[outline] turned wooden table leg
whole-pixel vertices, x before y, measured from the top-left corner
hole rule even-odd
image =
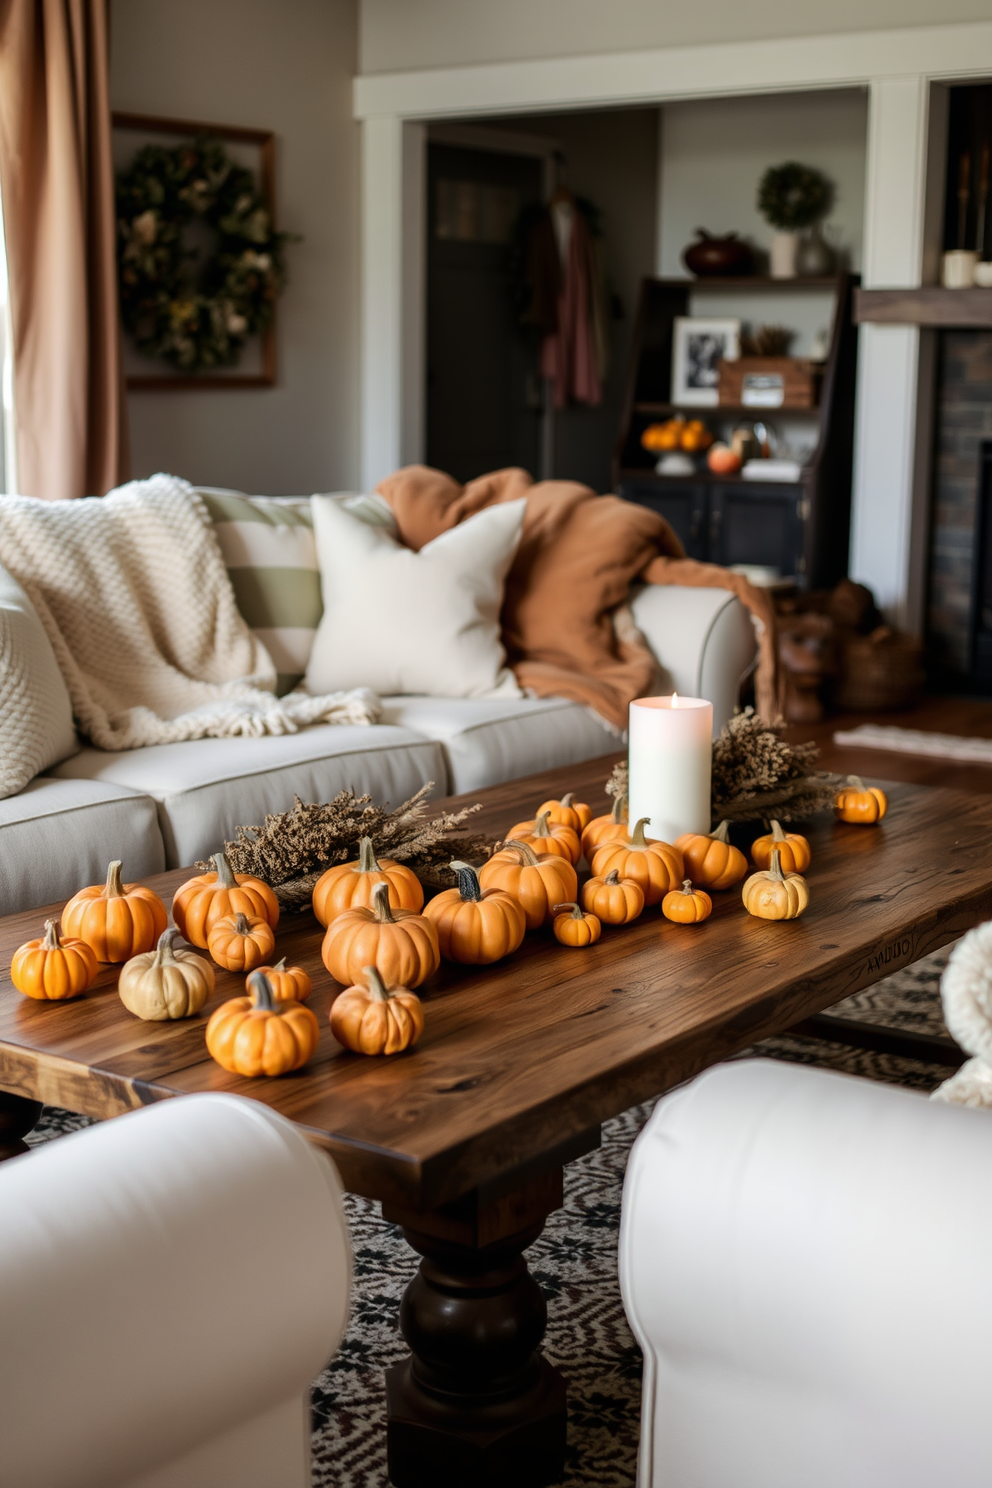
[[[30,1100],[20,1096],[0,1091],[0,1161],[17,1156],[30,1150],[23,1138],[30,1132],[40,1118],[43,1108],[42,1103]]]
[[[412,1351],[410,1359],[386,1371],[389,1479],[399,1488],[535,1488],[557,1481],[563,1473],[566,1438],[566,1392],[564,1379],[539,1352],[548,1317],[544,1296],[528,1269],[522,1252],[539,1237],[548,1214],[562,1204],[562,1175],[558,1169],[487,1205],[476,1194],[424,1215],[383,1206],[384,1217],[402,1225],[406,1239],[424,1258],[400,1305],[400,1327]]]

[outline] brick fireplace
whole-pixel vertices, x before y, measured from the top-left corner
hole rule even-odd
[[[931,528],[927,635],[936,683],[992,692],[992,669],[983,661],[975,669],[976,649],[983,651],[982,597],[976,591],[981,582],[982,550],[988,556],[988,512],[983,515],[983,487],[986,508],[992,496],[989,486],[992,472],[992,330],[945,330],[940,333],[936,409],[936,437]]]

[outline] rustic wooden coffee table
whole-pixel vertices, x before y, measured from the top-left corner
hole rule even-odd
[[[600,1122],[686,1079],[759,1038],[785,1030],[942,945],[992,913],[992,799],[894,784],[885,823],[871,830],[820,819],[811,828],[811,905],[802,920],[775,925],[746,916],[737,891],[717,896],[713,918],[700,927],[671,926],[654,911],[583,952],[560,947],[547,932],[530,937],[514,957],[490,969],[445,968],[426,986],[427,1028],[418,1049],[397,1059],[365,1059],[342,1052],[331,1037],[326,1014],[335,991],[319,960],[320,928],[309,915],[285,919],[278,932],[278,951],[311,971],[323,1034],[317,1057],[295,1076],[251,1082],[225,1073],[205,1055],[204,1017],[166,1025],[143,1023],[128,1014],[115,994],[116,970],[108,968],[84,999],[63,1005],[33,1003],[12,989],[7,972],[15,945],[41,930],[46,909],[0,919],[0,1142],[18,1152],[44,1101],[103,1119],[163,1098],[204,1090],[231,1091],[262,1101],[291,1119],[333,1157],[349,1190],[376,1199],[424,1259],[403,1300],[399,1322],[413,1355],[387,1376],[389,1471],[397,1485],[520,1485],[553,1482],[562,1470],[566,1422],[565,1382],[540,1354],[547,1309],[522,1256],[562,1200],[562,1165],[598,1144]],[[479,826],[498,835],[548,797],[572,788],[600,809],[611,758],[487,790]],[[167,901],[187,873],[175,870],[148,881]],[[221,971],[211,1007],[242,990],[238,978]]]

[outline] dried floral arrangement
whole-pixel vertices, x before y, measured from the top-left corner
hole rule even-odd
[[[713,745],[712,780],[712,810],[714,822],[726,819],[739,822],[775,818],[794,822],[831,808],[835,795],[848,777],[813,769],[819,751],[814,743],[791,745],[782,736],[785,726],[781,720],[769,726],[749,708],[730,719]],[[616,765],[605,789],[610,796],[626,795],[628,787],[628,769],[625,761]]]
[[[238,826],[235,839],[226,843],[224,849],[235,872],[254,874],[272,887],[284,911],[308,908],[313,888],[320,874],[328,867],[356,857],[360,838],[370,837],[375,854],[408,864],[427,887],[450,887],[455,881],[447,865],[452,858],[477,860],[489,857],[495,841],[481,834],[454,833],[480,808],[480,804],[428,817],[431,781],[394,811],[374,804],[370,795],[357,796],[350,790],[341,791],[327,804],[306,804],[296,796],[291,811],[267,815],[261,825]],[[210,863],[197,863],[200,871],[210,871]]]

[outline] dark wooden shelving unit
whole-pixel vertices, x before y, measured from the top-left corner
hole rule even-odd
[[[679,534],[689,556],[726,565],[750,564],[773,568],[805,587],[828,587],[846,574],[849,542],[857,336],[852,316],[852,295],[859,281],[843,274],[824,278],[645,279],[642,284],[624,411],[614,453],[614,488],[620,496],[658,510]],[[734,315],[734,296],[759,291],[775,295],[828,290],[835,296],[832,331],[818,406],[811,408],[681,407],[670,402],[673,329],[676,317],[688,315],[692,291],[725,294],[728,315]],[[711,473],[700,458],[695,474],[663,477],[655,471],[656,457],[641,448],[640,437],[649,422],[678,413],[713,421],[743,418],[774,423],[798,418],[818,425],[817,446],[797,481],[764,481]]]
[[[868,323],[914,325],[941,328],[992,329],[992,288],[949,289],[937,286],[910,289],[856,289],[854,295],[854,319],[856,324]]]

